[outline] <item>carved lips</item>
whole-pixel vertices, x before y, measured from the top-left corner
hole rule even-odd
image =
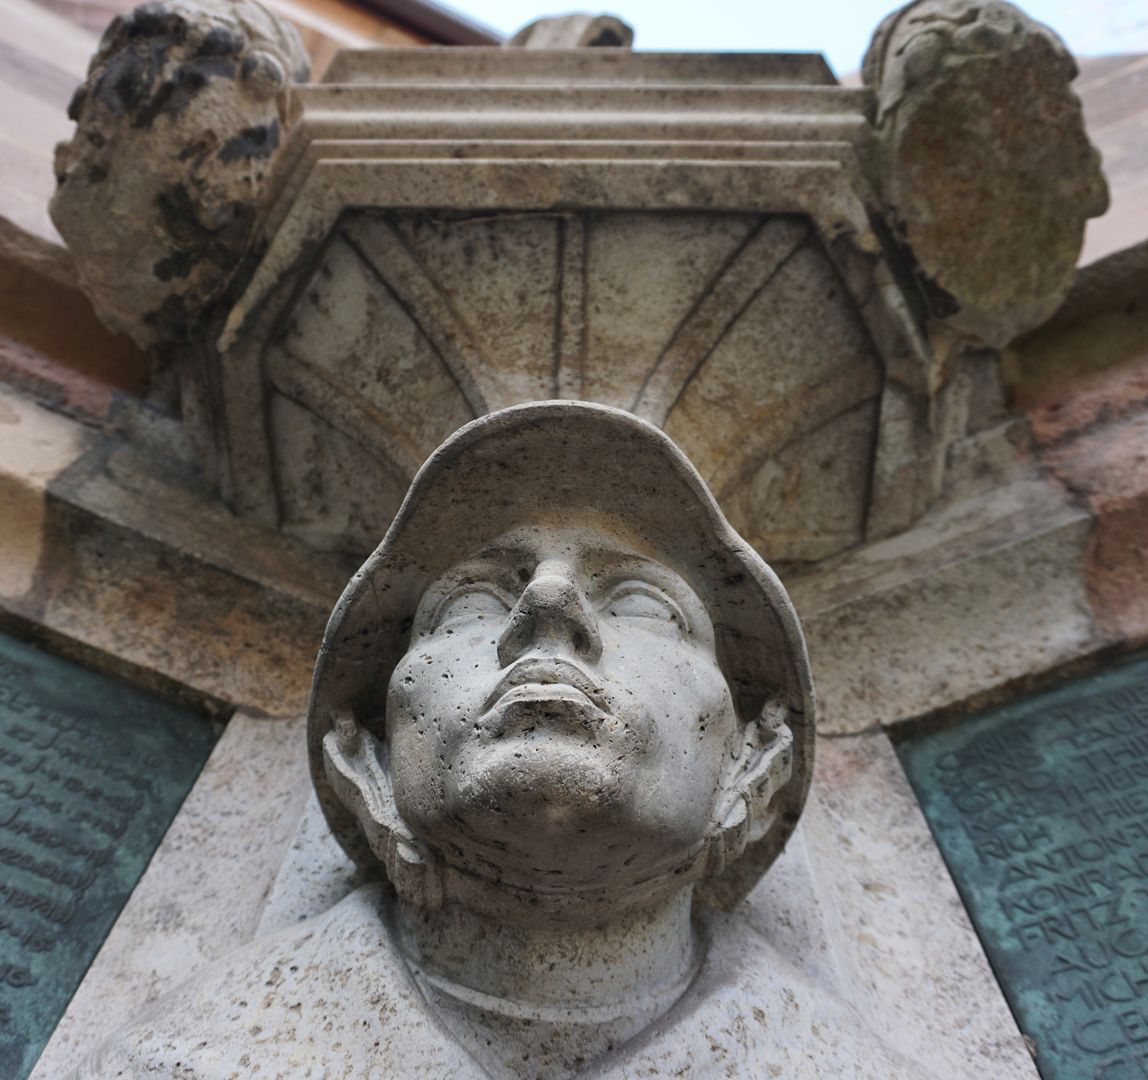
[[[515,662],[498,682],[485,703],[485,707],[490,708],[509,692],[520,687],[547,688],[539,697],[567,688],[573,689],[603,711],[608,711],[608,704],[601,688],[581,667],[571,661],[554,657],[528,657]]]
[[[483,706],[487,710],[494,709],[500,716],[492,726],[494,737],[502,736],[509,727],[518,726],[515,713],[524,720],[523,714],[549,715],[555,712],[552,706],[560,706],[557,711],[577,721],[579,727],[597,727],[610,713],[609,703],[601,687],[578,665],[568,660],[552,657],[528,657],[515,662],[498,681]],[[542,711],[535,709],[534,705],[547,707]]]

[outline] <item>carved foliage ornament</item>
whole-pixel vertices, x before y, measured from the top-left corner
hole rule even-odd
[[[1073,279],[1086,220],[1107,210],[1108,195],[1097,152],[1088,140],[1079,100],[1069,87],[1077,68],[1063,42],[1048,28],[1001,0],[917,0],[889,15],[878,28],[863,63],[863,82],[876,91],[881,196],[898,237],[910,252],[929,299],[932,316],[985,343],[999,347],[1050,317],[1066,296]]]
[[[251,242],[258,208],[286,130],[289,85],[308,78],[308,62],[295,29],[251,0],[156,0],[112,21],[68,110],[78,127],[71,142],[58,144],[56,155],[57,191],[51,205],[51,216],[74,257],[81,282],[103,321],[112,329],[130,334],[140,346],[187,338],[205,311],[219,298]]]

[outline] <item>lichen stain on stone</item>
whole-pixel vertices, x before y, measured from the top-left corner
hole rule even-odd
[[[257,158],[268,158],[279,146],[279,125],[277,121],[273,121],[268,124],[252,126],[244,129],[237,135],[227,141],[217,155],[219,161],[227,163],[239,160]]]
[[[133,126],[140,129],[149,126],[160,116],[178,116],[210,82],[215,77],[234,79],[236,74],[236,62],[231,59],[211,56],[197,59],[180,66],[168,81],[164,83],[133,121]]]
[[[306,56],[295,29],[251,0],[161,0],[114,20],[103,38],[84,85],[73,97],[69,113],[78,126],[74,139],[57,147],[54,164],[58,185],[50,213],[74,256],[82,285],[106,326],[131,333],[139,345],[151,345],[169,333],[183,341],[192,324],[221,298],[252,241],[252,224],[266,191],[271,160],[282,144],[281,126],[291,90],[288,72],[306,75]]]

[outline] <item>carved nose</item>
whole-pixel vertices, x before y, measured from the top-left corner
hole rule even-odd
[[[566,563],[541,562],[511,613],[498,643],[499,664],[505,667],[524,655],[541,650],[548,653],[569,655],[573,659],[596,661],[601,653],[601,643],[595,614]]]

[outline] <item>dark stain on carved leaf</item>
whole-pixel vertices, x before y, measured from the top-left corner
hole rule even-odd
[[[234,59],[218,56],[204,56],[181,65],[139,112],[133,122],[135,128],[147,127],[160,115],[176,116],[216,77],[235,78],[237,65]]]
[[[200,256],[198,252],[181,251],[156,262],[153,268],[153,274],[158,280],[166,282],[174,278],[181,279],[186,278],[199,260]]]
[[[258,125],[244,129],[225,143],[219,152],[218,159],[224,163],[244,159],[269,157],[279,145],[279,126],[277,120],[265,125]]]
[[[206,35],[196,50],[196,54],[200,57],[206,57],[235,56],[242,52],[244,44],[243,38],[224,27],[215,27]]]
[[[112,57],[106,69],[92,89],[92,95],[95,100],[118,116],[133,111],[150,91],[157,74],[156,67],[151,58],[145,51],[134,48],[129,48]],[[83,102],[78,96],[72,100],[78,117]]]

